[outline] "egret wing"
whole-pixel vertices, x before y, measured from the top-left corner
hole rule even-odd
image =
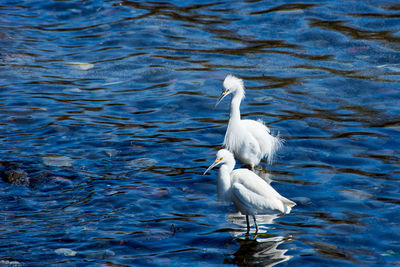
[[[245,126],[247,130],[257,141],[259,145],[259,148],[263,157],[268,156],[268,163],[271,164],[274,156],[276,152],[282,145],[282,140],[278,137],[272,136],[268,127],[264,125],[261,121],[247,120],[241,120]]]
[[[239,124],[235,123],[229,123],[223,143],[226,148],[234,153],[236,158],[242,162],[249,163],[251,162],[252,157],[256,157],[262,158],[261,153],[260,147],[256,138],[248,131],[246,127],[241,124],[242,120]]]
[[[281,212],[284,213],[283,204],[276,199],[266,199],[262,196],[250,190],[243,185],[239,183],[232,184],[232,199],[238,210],[244,214],[250,215],[259,214],[265,214]]]
[[[268,210],[273,210],[278,211],[284,213],[289,213],[291,209],[295,204],[295,203],[284,197],[279,194],[274,188],[253,172],[249,170],[245,169],[237,169],[232,172],[232,185],[236,185],[236,189],[233,190],[237,197],[241,199],[242,202],[245,201],[257,207],[257,212],[268,212]]]
[[[253,129],[262,131],[266,131],[269,135],[270,134],[270,130],[261,120],[255,121],[256,120],[244,119],[246,120],[242,120],[242,121],[246,126],[249,129]]]

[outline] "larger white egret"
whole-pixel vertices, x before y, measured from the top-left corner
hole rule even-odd
[[[247,228],[247,232],[249,232],[250,228],[248,215],[252,215],[256,229],[256,234],[258,231],[255,214],[274,214],[279,213],[286,214],[290,213],[292,207],[296,205],[296,203],[282,196],[271,186],[260,177],[253,172],[244,168],[233,170],[235,165],[235,160],[233,154],[229,151],[225,149],[222,149],[217,152],[217,157],[213,164],[204,172],[204,174],[217,165],[222,164],[219,170],[218,181],[218,199],[227,202],[233,202],[236,207],[241,213],[246,215]]]
[[[257,166],[262,158],[267,157],[268,164],[272,163],[275,153],[282,145],[282,141],[279,137],[271,135],[269,128],[260,121],[249,120],[249,119],[242,120],[240,112],[240,104],[245,94],[243,81],[235,76],[228,74],[223,83],[224,90],[216,105],[218,105],[227,95],[232,94],[232,97],[230,107],[230,117],[223,145],[234,154],[235,158],[244,164],[249,165],[253,171],[255,166]]]

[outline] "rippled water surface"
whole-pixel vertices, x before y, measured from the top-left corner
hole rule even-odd
[[[278,264],[282,266],[349,266],[362,265],[391,266],[400,264],[400,193],[399,184],[400,118],[399,93],[400,71],[400,5],[395,1],[170,1],[154,2],[132,1],[6,1],[0,2],[0,167],[3,177],[0,188],[0,266],[82,266],[86,265],[111,266],[262,266]],[[245,79],[246,97],[240,108],[244,118],[261,119],[286,141],[273,165],[261,164],[273,180],[272,184],[279,192],[297,203],[291,214],[273,219],[260,217],[261,234],[246,239],[243,218],[233,215],[235,208],[218,203],[216,192],[217,170],[203,176],[204,171],[212,162],[222,143],[228,120],[229,98],[214,109],[223,81],[228,72]]]

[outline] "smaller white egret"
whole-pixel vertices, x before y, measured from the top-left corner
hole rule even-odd
[[[217,152],[217,157],[213,164],[204,172],[204,174],[217,165],[222,164],[219,170],[218,181],[218,196],[219,200],[227,202],[232,202],[241,213],[246,215],[247,229],[247,234],[250,230],[249,220],[248,216],[252,215],[256,229],[256,234],[258,231],[255,214],[274,214],[279,213],[286,214],[290,213],[292,207],[296,205],[296,203],[282,196],[271,186],[260,177],[253,172],[244,168],[233,170],[235,165],[235,160],[233,154],[229,151],[225,149],[222,149]]]
[[[249,165],[253,171],[255,166],[257,166],[262,158],[267,157],[268,164],[272,163],[275,153],[282,145],[282,141],[279,137],[271,135],[269,128],[260,121],[249,120],[249,119],[242,120],[240,112],[240,104],[245,95],[243,80],[229,74],[225,79],[223,83],[224,90],[217,103],[216,102],[216,107],[227,95],[232,94],[232,97],[230,107],[230,116],[223,144],[226,148],[234,154],[235,158],[244,164]]]

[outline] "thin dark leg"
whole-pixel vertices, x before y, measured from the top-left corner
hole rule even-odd
[[[249,218],[247,214],[246,216],[247,228],[247,234],[249,234],[250,230]]]
[[[258,232],[258,226],[256,222],[256,218],[254,214],[253,216],[252,214],[254,222],[256,230],[255,233],[256,235]]]

